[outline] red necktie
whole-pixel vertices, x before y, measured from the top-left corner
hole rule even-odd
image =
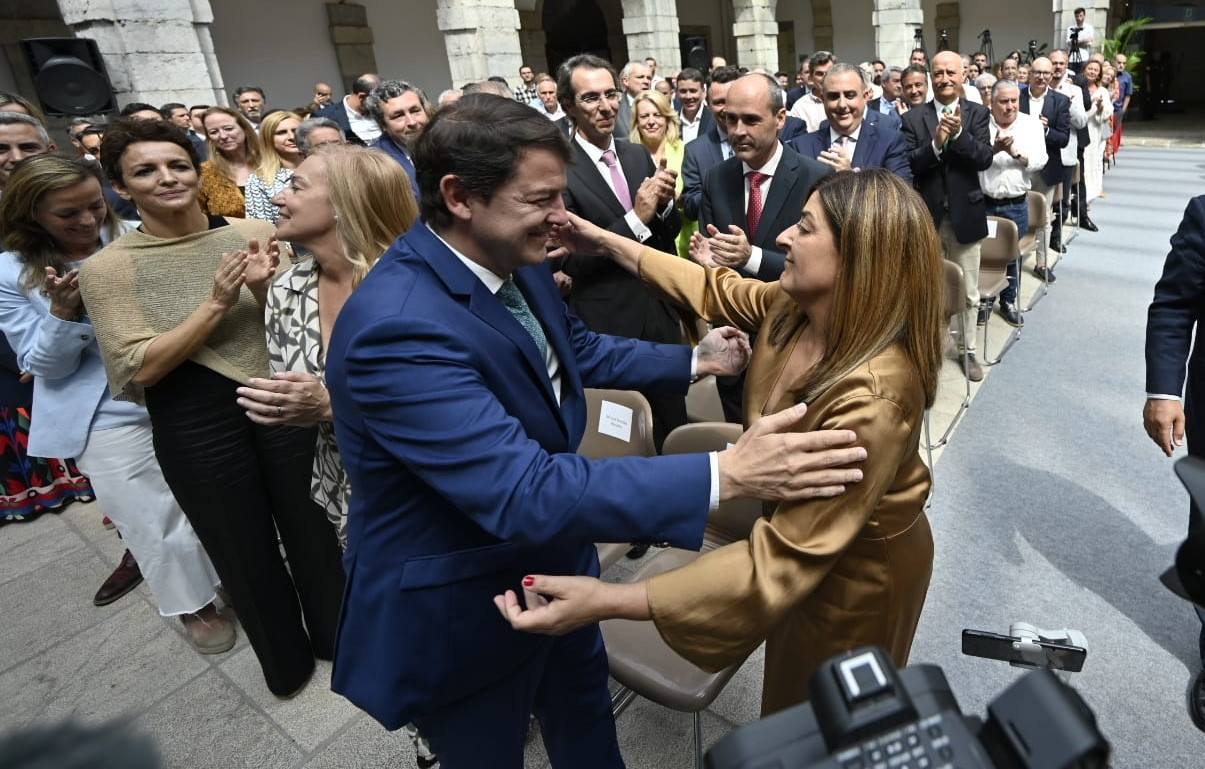
[[[747,213],[747,238],[749,242],[753,242],[757,232],[763,207],[761,184],[770,176],[757,171],[751,171],[746,174],[749,181],[749,193]]]

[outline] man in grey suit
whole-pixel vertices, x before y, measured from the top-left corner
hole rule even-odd
[[[620,80],[624,93],[620,101],[618,113],[614,130],[614,136],[619,139],[628,140],[632,123],[635,98],[641,93],[651,89],[652,73],[648,66],[639,61],[631,61],[620,71]]]

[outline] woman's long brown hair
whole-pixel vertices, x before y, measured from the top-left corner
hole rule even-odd
[[[833,310],[822,360],[809,372],[802,396],[807,403],[854,369],[892,344],[899,343],[921,379],[928,407],[934,402],[942,351],[943,271],[940,244],[932,219],[920,196],[897,175],[881,169],[843,172],[824,178],[815,189],[828,224],[832,227],[839,255],[839,267],[834,288]],[[777,346],[785,344],[799,327],[781,316],[772,323],[771,340]]]

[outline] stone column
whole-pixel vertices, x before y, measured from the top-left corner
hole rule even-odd
[[[779,69],[777,40],[778,34],[778,25],[775,17],[777,0],[733,0],[733,10],[734,14],[733,33],[736,43],[738,65],[749,69],[762,68],[772,73]]]
[[[626,38],[629,60],[640,61],[650,56],[656,59],[660,75],[677,72],[682,66],[682,57],[678,34],[679,24],[675,0],[624,0],[622,28]]]
[[[878,57],[890,66],[907,66],[914,43],[915,29],[923,24],[924,20],[920,0],[875,0],[875,9],[872,14],[872,22],[875,30],[876,52]]]
[[[1100,51],[1101,44],[1107,35],[1109,19],[1109,0],[1053,0],[1054,30],[1050,50],[1067,47],[1067,29],[1075,25],[1074,8],[1085,7],[1086,15],[1085,21],[1094,27],[1095,37],[1090,52]],[[1082,59],[1087,61],[1087,52]]]
[[[833,33],[831,0],[812,0],[813,20],[813,53],[821,51],[833,51]],[[798,64],[794,69],[798,70]]]
[[[515,0],[515,6],[519,13],[520,23],[519,39],[523,65],[531,66],[534,72],[548,71],[548,63],[545,45],[547,41],[542,18],[542,4],[536,0]]]
[[[77,37],[95,39],[103,57],[119,104],[141,101],[156,105],[171,101],[187,103],[227,104],[227,99],[209,31],[213,18],[209,0],[57,0],[63,19]]]
[[[458,87],[469,82],[478,82],[495,75],[514,80],[523,61],[519,39],[520,19],[513,0],[437,0],[437,22],[439,29],[443,32],[453,86]]]
[[[344,89],[350,94],[353,81],[363,74],[379,72],[375,55],[373,31],[369,25],[365,6],[354,3],[325,3],[329,28]]]

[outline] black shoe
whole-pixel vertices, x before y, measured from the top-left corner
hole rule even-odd
[[[1099,227],[1085,214],[1079,218],[1079,226],[1083,229],[1090,232],[1099,232]]]
[[[143,580],[143,576],[137,563],[130,551],[126,550],[119,565],[105,581],[94,596],[94,605],[99,606],[109,605],[128,593],[140,584]]]
[[[633,546],[626,554],[626,558],[634,560],[641,558],[646,554],[650,546],[649,544],[639,544]]]
[[[1019,327],[1024,324],[1024,320],[1015,302],[1005,301],[1001,300],[999,311],[1000,314],[1006,322],[1015,327]]]
[[[1061,253],[1064,251],[1060,236],[1056,234],[1052,234],[1049,241],[1049,249]]]
[[[1205,671],[1198,674],[1190,686],[1188,696],[1188,712],[1193,723],[1200,731],[1205,731]]]
[[[989,318],[994,302],[994,300],[989,302],[980,302],[976,324],[978,326],[985,326]]]
[[[1056,277],[1052,269],[1038,264],[1033,271],[1036,276],[1051,284],[1056,281]]]

